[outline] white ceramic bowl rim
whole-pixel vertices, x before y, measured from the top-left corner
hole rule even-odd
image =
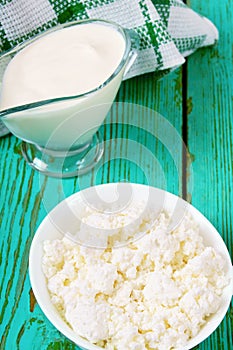
[[[55,327],[69,339],[84,349],[90,350],[101,349],[101,348],[90,343],[75,333],[61,318],[53,305],[52,305],[46,285],[46,281],[40,263],[42,256],[42,242],[46,239],[61,239],[62,235],[54,224],[50,219],[50,214],[53,213],[53,221],[56,217],[56,213],[60,213],[63,206],[66,205],[76,199],[80,202],[81,195],[86,193],[90,199],[91,193],[96,191],[106,199],[115,200],[119,186],[126,190],[130,185],[133,195],[137,199],[145,199],[145,194],[148,195],[148,189],[153,198],[158,198],[163,201],[162,206],[164,209],[170,211],[171,209],[180,214],[180,210],[188,210],[194,219],[200,226],[201,235],[203,235],[205,244],[213,247],[222,254],[226,261],[227,268],[227,275],[231,278],[231,282],[224,290],[222,297],[222,303],[220,309],[209,320],[196,337],[190,340],[187,345],[181,350],[189,350],[203,341],[217,328],[223,319],[229,307],[233,293],[232,272],[232,265],[230,256],[226,246],[220,235],[209,221],[195,208],[180,198],[170,193],[157,188],[144,185],[129,183],[111,183],[107,184],[94,186],[74,194],[60,203],[47,215],[38,228],[31,245],[29,257],[29,273],[32,289],[39,305],[46,316]]]

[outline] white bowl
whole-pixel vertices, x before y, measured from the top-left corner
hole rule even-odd
[[[184,213],[188,211],[194,219],[199,225],[205,244],[213,247],[225,258],[227,274],[232,282],[223,290],[221,306],[218,311],[210,317],[208,321],[202,328],[198,335],[191,339],[188,343],[182,350],[188,350],[200,343],[205,339],[216,329],[223,319],[229,307],[233,291],[231,258],[224,242],[219,234],[209,221],[194,207],[178,197],[172,194],[162,190],[144,185],[124,183],[112,183],[92,187],[74,194],[63,201],[52,210],[45,218],[39,227],[35,235],[31,245],[29,260],[29,271],[30,279],[33,291],[39,305],[46,316],[55,327],[68,338],[82,348],[90,350],[99,349],[99,347],[92,344],[76,334],[63,320],[51,302],[42,268],[41,262],[43,253],[42,245],[44,240],[48,239],[50,240],[62,238],[65,232],[72,232],[76,218],[72,209],[74,203],[79,206],[88,205],[94,206],[99,205],[106,208],[114,203],[115,207],[119,204],[128,204],[132,201],[144,200],[145,202],[153,205],[154,209],[158,212],[163,209],[172,213],[171,227],[177,225],[182,219]]]

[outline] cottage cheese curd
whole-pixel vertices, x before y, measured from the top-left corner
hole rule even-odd
[[[63,318],[77,333],[96,345],[109,350],[144,350],[148,349],[167,350],[182,348],[190,338],[194,337],[205,323],[210,315],[218,310],[223,289],[229,282],[224,273],[224,259],[211,247],[205,247],[198,228],[191,217],[187,215],[173,231],[168,232],[167,227],[170,219],[168,213],[162,212],[157,220],[152,220],[149,228],[147,220],[140,222],[140,229],[145,232],[139,239],[119,248],[94,249],[78,245],[67,238],[60,240],[44,241],[43,270],[47,280],[48,289],[53,303]],[[114,226],[118,227],[123,214],[117,213]],[[98,214],[93,211],[93,219]]]

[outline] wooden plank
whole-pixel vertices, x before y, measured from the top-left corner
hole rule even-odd
[[[232,209],[233,195],[233,171],[233,127],[232,118],[233,78],[232,51],[233,38],[232,3],[226,0],[220,1],[206,1],[197,0],[189,2],[194,9],[212,20],[220,30],[220,39],[218,45],[213,48],[206,48],[201,50],[188,59],[188,98],[189,104],[188,125],[188,147],[192,156],[193,184],[188,183],[188,190],[193,203],[214,225],[223,237],[231,254],[232,254],[232,233],[233,213]],[[229,309],[228,314],[216,332],[198,348],[202,350],[215,349],[228,350],[232,348],[233,330],[232,314]]]
[[[105,126],[110,130],[106,133],[110,136],[111,141],[110,143],[113,153],[108,149],[108,160],[114,157],[128,158],[128,164],[132,159],[130,168],[125,161],[119,162],[118,167],[122,170],[118,172],[117,179],[113,173],[114,167],[110,167],[106,173],[105,182],[120,180],[119,174],[128,181],[141,182],[146,182],[151,185],[166,189],[181,195],[180,177],[182,173],[181,140],[176,131],[181,132],[182,124],[182,94],[180,80],[181,82],[181,69],[157,82],[153,75],[147,75],[136,78],[124,83],[118,95],[118,104],[107,122],[117,122],[122,125],[116,129],[117,133],[111,135],[111,125]],[[128,168],[132,169],[134,160],[137,165],[133,171],[126,172]],[[174,144],[179,148],[178,153],[173,150]],[[165,123],[167,127],[167,133],[163,131]],[[176,158],[174,163],[172,155]],[[170,125],[170,133],[168,136],[169,128]]]

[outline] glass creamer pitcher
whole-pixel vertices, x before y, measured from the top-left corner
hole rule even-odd
[[[109,77],[97,87],[81,94],[51,98],[48,98],[30,103],[22,104],[0,110],[0,119],[13,134],[23,141],[21,145],[22,153],[24,157],[31,167],[38,170],[46,175],[57,177],[70,177],[83,174],[95,166],[102,156],[104,149],[102,137],[98,129],[103,122],[114,100],[122,80],[136,58],[137,35],[133,31],[125,29],[115,23],[101,20],[85,20],[67,23],[58,26],[47,31],[3,54],[0,57],[2,63],[10,62],[17,53],[23,50],[36,41],[59,30],[76,26],[83,26],[87,24],[96,24],[110,27],[120,33],[125,43],[124,50],[120,62]],[[2,86],[2,94],[4,91],[4,86]],[[17,79],[17,73],[14,78]]]

